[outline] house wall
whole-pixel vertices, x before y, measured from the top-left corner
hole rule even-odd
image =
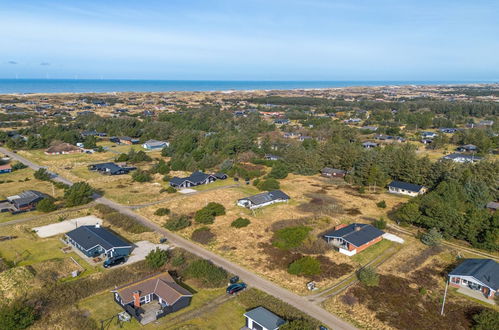
[[[113,248],[108,252],[108,256],[110,257],[119,256],[117,255],[123,256],[127,256],[130,254],[131,250],[131,248]]]
[[[481,287],[480,291],[489,299],[494,299],[495,295],[497,292],[490,288],[482,284],[478,281],[472,277],[468,276],[449,276],[449,283],[452,287],[456,287],[457,288],[462,287],[469,288],[468,284],[472,283],[480,286]]]
[[[357,253],[358,253],[375,244],[381,241],[384,238],[381,236],[361,246],[356,248]]]
[[[250,318],[246,316],[246,326],[250,329],[255,329],[270,330],[260,325],[256,322]]]
[[[172,313],[176,312],[190,305],[192,297],[190,296],[185,296],[183,297],[182,297],[176,302],[171,306],[167,306],[163,308],[163,313],[158,316],[158,318],[166,315]]]
[[[416,192],[414,192],[398,188],[392,187],[390,185],[389,190],[390,193],[401,194],[411,196],[416,196],[419,194]]]

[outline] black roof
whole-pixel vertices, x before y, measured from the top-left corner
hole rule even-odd
[[[38,202],[47,197],[49,196],[45,194],[38,191],[32,190],[27,190],[15,196],[12,196],[8,198],[15,207],[20,208],[27,206],[34,203]]]
[[[388,186],[415,192],[419,192],[424,186],[400,181],[392,181]]]
[[[195,184],[199,184],[206,180],[209,176],[214,176],[200,171],[198,171],[193,173],[188,177],[181,178],[179,177],[175,177],[170,180],[170,183],[176,185],[180,185],[185,181],[189,181]]]
[[[131,245],[122,239],[106,229],[99,226],[81,226],[65,234],[81,246],[86,250],[88,250],[98,245],[99,245],[107,251],[113,248],[122,247],[131,247]]]
[[[499,289],[499,264],[491,259],[466,259],[458,266],[454,270],[449,273],[449,275],[458,276],[470,276],[472,277],[496,291]]]
[[[333,230],[323,235],[327,237],[334,238],[339,237],[356,246],[359,247],[384,234],[384,232],[368,224],[353,223],[337,230]]]
[[[104,163],[94,164],[90,165],[91,169],[98,171],[108,171],[112,174],[114,174],[122,170],[127,171],[128,171],[135,168],[130,167],[126,168],[120,166],[112,162],[106,162],[108,163]]]
[[[240,199],[241,200],[249,200],[252,204],[257,205],[259,205],[267,203],[272,201],[281,199],[284,200],[289,200],[290,198],[289,196],[280,190],[275,190],[271,191],[258,194],[248,197]]]

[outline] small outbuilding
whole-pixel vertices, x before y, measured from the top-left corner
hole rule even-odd
[[[256,330],[276,330],[286,323],[286,320],[278,316],[272,312],[265,308],[260,306],[249,311],[244,314],[246,321],[245,329]]]

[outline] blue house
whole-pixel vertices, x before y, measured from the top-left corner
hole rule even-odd
[[[89,257],[96,257],[103,254],[108,257],[114,257],[119,255],[128,256],[131,252],[133,248],[131,244],[123,240],[123,239],[109,231],[99,225],[93,226],[81,226],[65,234],[67,242],[75,247]]]
[[[169,143],[164,141],[152,140],[148,140],[142,145],[143,147],[144,148],[148,150],[153,150],[162,149],[169,146]]]

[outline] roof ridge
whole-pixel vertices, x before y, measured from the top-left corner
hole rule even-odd
[[[161,272],[163,273],[157,273],[159,274],[152,275],[141,280],[136,281],[118,288],[115,290],[120,290],[131,287],[132,286],[140,284],[153,279],[156,277],[163,275],[166,272]]]

